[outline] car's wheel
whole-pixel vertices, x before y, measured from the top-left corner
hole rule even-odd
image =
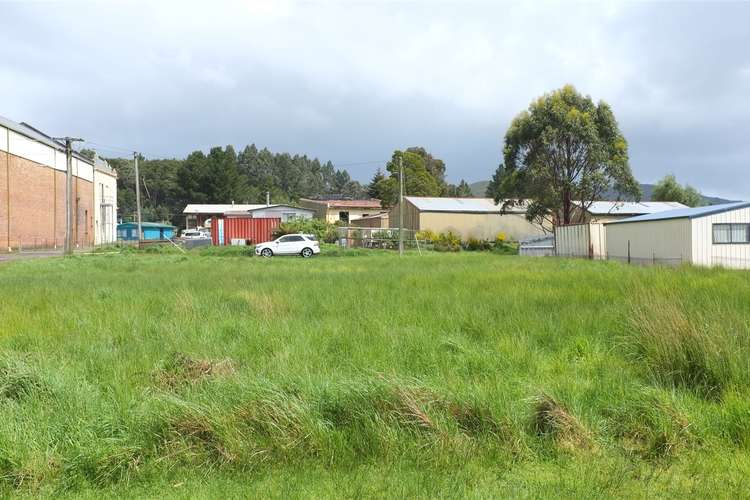
[[[313,252],[311,248],[304,248],[301,252],[302,257],[305,258],[309,258],[313,256]]]
[[[273,251],[269,248],[264,248],[261,252],[261,256],[268,258],[272,257],[273,255]]]

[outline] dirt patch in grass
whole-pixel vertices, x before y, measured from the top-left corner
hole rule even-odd
[[[173,354],[169,359],[164,362],[162,366],[155,371],[155,379],[158,385],[172,388],[187,384],[192,384],[200,382],[208,378],[223,377],[227,377],[235,374],[237,370],[235,363],[230,359],[225,359],[217,360],[193,358],[183,353],[177,353]]]
[[[594,443],[590,433],[573,414],[551,396],[547,394],[542,394],[534,398],[534,407],[532,415],[531,426],[534,433],[540,436],[548,436],[552,438],[560,449],[567,451],[582,451],[594,449]]]

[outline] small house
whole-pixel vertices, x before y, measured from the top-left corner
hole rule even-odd
[[[652,202],[595,201],[587,203],[577,202],[578,210],[572,219],[584,221],[580,223],[554,226],[554,235],[555,255],[562,257],[573,257],[597,259],[605,259],[607,254],[606,232],[604,224],[630,218],[636,216],[654,214],[671,210],[689,208],[678,202]],[[580,211],[582,207],[586,207],[582,218]]]
[[[163,223],[143,222],[140,224],[143,235],[142,241],[158,241],[172,239],[174,236],[175,227],[171,225]],[[138,241],[138,224],[135,222],[128,222],[126,223],[121,223],[117,225],[117,239],[124,241]]]
[[[311,219],[314,215],[314,210],[283,204],[265,205],[258,207],[240,210],[228,210],[223,213],[227,217],[238,217],[267,218],[280,219],[281,222],[286,222],[297,219]]]
[[[750,269],[750,202],[736,202],[703,207],[677,209],[610,222],[605,225],[608,258],[635,263],[659,263],[670,264],[691,263],[695,265]]]
[[[384,212],[378,214],[361,217],[350,222],[350,227],[363,228],[378,228],[385,229],[389,228],[389,212]]]
[[[381,201],[376,199],[314,199],[302,198],[298,201],[301,207],[313,210],[315,218],[323,219],[330,223],[335,223],[339,222],[347,224],[351,221],[380,213],[382,209]]]

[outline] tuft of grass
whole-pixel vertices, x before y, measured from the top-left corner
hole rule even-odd
[[[634,453],[646,459],[652,460],[671,459],[676,457],[695,442],[696,438],[691,429],[691,424],[684,412],[676,408],[674,402],[654,391],[643,391],[634,394],[621,405],[610,410],[609,420],[614,435],[619,438],[625,450],[629,453]]]
[[[158,384],[167,387],[177,387],[186,384],[196,383],[211,377],[224,377],[234,375],[236,371],[235,363],[229,359],[214,360],[208,359],[199,359],[193,358],[183,353],[175,352],[163,362],[161,367],[156,370],[155,374],[155,378]]]
[[[732,365],[737,353],[733,352],[734,344],[731,332],[725,331],[732,326],[726,323],[719,328],[706,316],[696,311],[689,312],[689,307],[672,294],[658,294],[643,292],[637,304],[630,309],[629,325],[632,332],[626,340],[632,347],[637,360],[642,363],[653,380],[668,387],[685,387],[706,398],[713,399],[720,398],[724,390],[736,377],[736,367]],[[721,310],[715,310],[711,315],[715,320],[722,318]]]
[[[533,432],[540,436],[551,437],[559,448],[568,451],[588,450],[592,448],[593,443],[590,432],[586,429],[576,417],[550,395],[542,393],[532,399],[533,409],[531,424]]]
[[[192,252],[201,256],[214,257],[254,257],[255,245],[235,246],[230,245],[224,246],[217,246],[209,245],[196,248]]]
[[[30,396],[49,393],[50,389],[34,371],[25,363],[18,359],[7,356],[0,360],[0,398],[8,399],[16,401],[20,401]]]

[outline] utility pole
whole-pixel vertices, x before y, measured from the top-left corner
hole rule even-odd
[[[54,140],[65,141],[66,157],[66,227],[64,249],[65,254],[70,255],[73,251],[74,245],[72,233],[73,233],[73,183],[72,160],[72,146],[73,142],[83,142],[82,138],[62,137],[60,138],[54,138]]]
[[[138,245],[139,249],[141,247],[142,233],[141,203],[140,196],[140,176],[139,178],[138,152],[133,152],[134,160],[135,182],[136,195],[137,223]]]
[[[403,159],[403,155],[399,157],[399,187],[400,191],[399,198],[399,256],[403,256],[404,245],[403,230],[403,214],[404,202]]]

